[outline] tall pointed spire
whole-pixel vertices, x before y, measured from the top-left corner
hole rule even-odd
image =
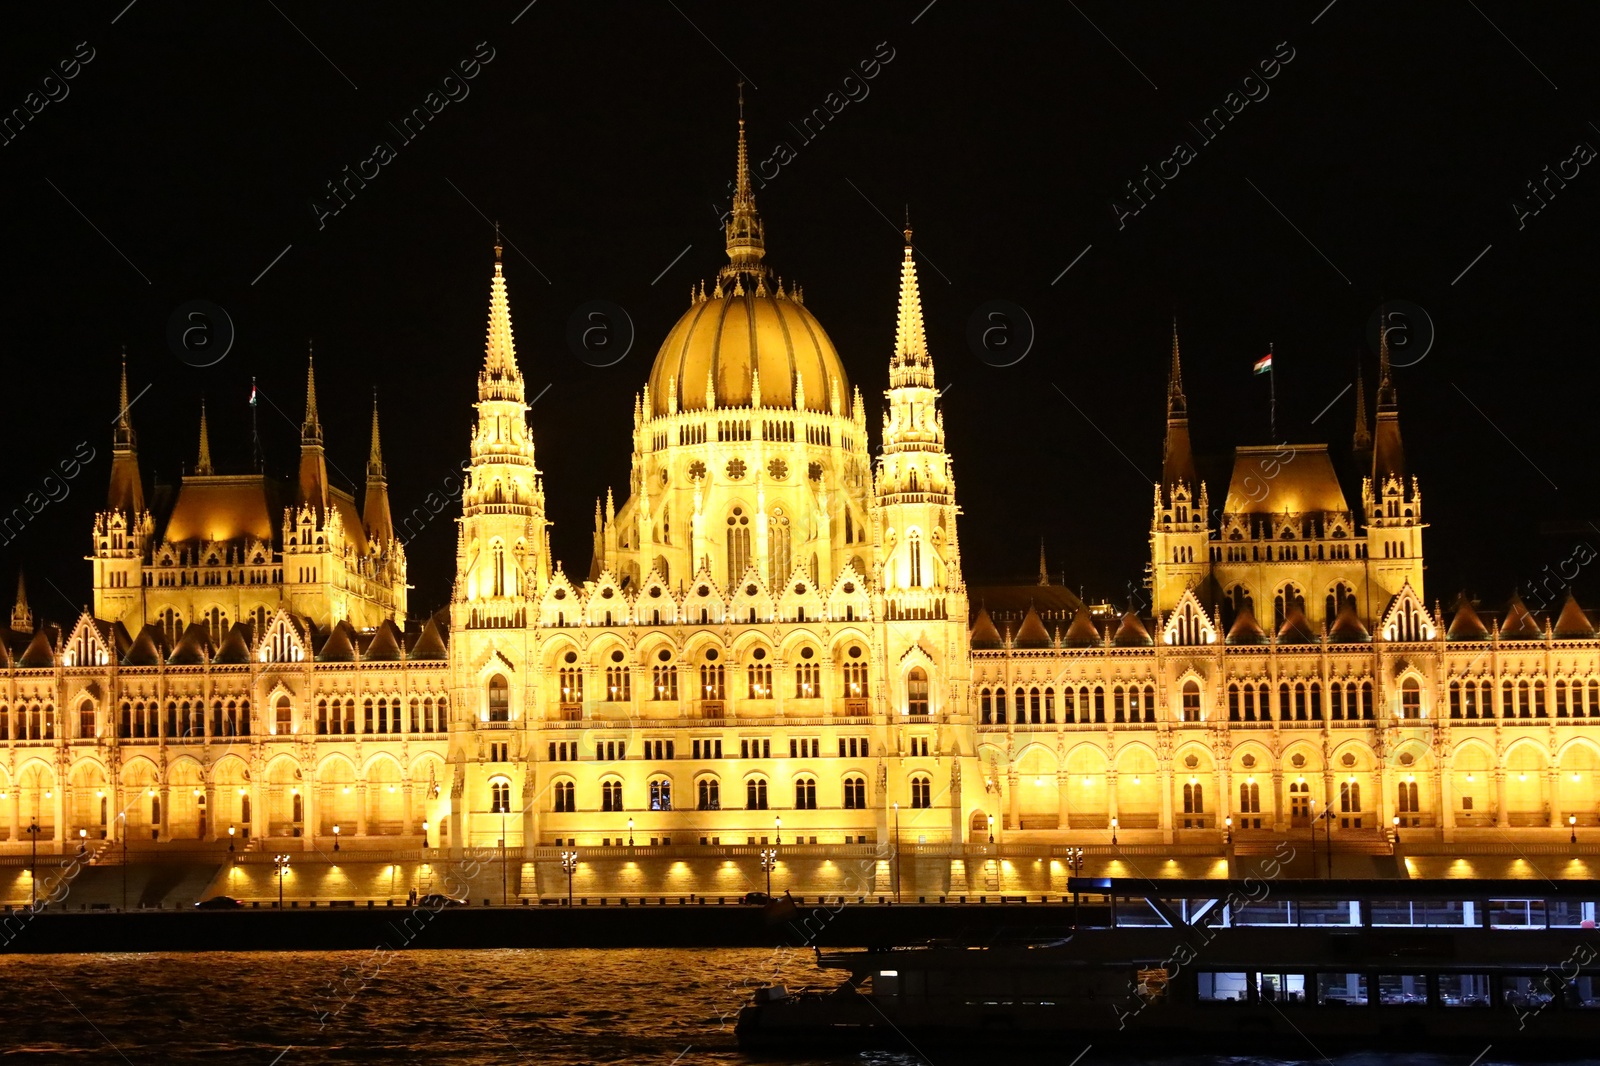
[[[19,569],[18,576],[16,598],[11,612],[10,623],[10,628],[18,632],[29,633],[33,632],[33,616],[27,600],[24,572]]]
[[[119,411],[115,421],[112,466],[108,491],[107,505],[110,510],[130,515],[130,520],[146,511],[142,488],[142,479],[137,458],[136,435],[132,425],[130,409],[131,403],[128,386],[126,352],[123,348],[119,394]]]
[[[194,472],[197,476],[209,476],[214,474],[210,448],[205,401],[202,398],[200,422],[198,457]]]
[[[912,231],[908,224],[904,232],[905,244],[902,263],[897,319],[895,352],[890,366],[890,387],[934,387],[934,370],[927,342],[912,240]]]
[[[764,225],[757,211],[751,184],[743,111],[743,81],[739,85],[739,112],[735,187],[730,215],[725,228],[726,248],[730,263],[719,272],[719,278],[737,278],[742,274],[760,278],[766,272],[761,263],[764,254]]]
[[[1385,477],[1405,478],[1405,461],[1400,432],[1396,390],[1393,383],[1387,332],[1384,320],[1380,313],[1379,334],[1379,380],[1376,397],[1376,424],[1373,447],[1373,481],[1380,486]]]
[[[1039,571],[1037,584],[1040,586],[1047,586],[1050,584],[1049,575],[1046,562],[1045,541],[1041,536],[1040,541],[1039,564]]]
[[[1180,349],[1176,319],[1174,315],[1172,330],[1171,356],[1167,394],[1167,426],[1163,462],[1163,484],[1170,489],[1180,482],[1187,485],[1191,494],[1198,492],[1198,478],[1192,452],[1187,415],[1186,400],[1182,385]]]
[[[517,364],[507,288],[503,274],[502,251],[497,224],[494,272],[491,284],[491,296],[487,331],[485,363],[479,379],[480,400],[513,400],[521,403],[524,397],[524,383]]]
[[[1372,451],[1372,436],[1367,413],[1363,376],[1358,355],[1355,384],[1356,397],[1355,420],[1353,436],[1353,451],[1359,460],[1364,460]]]
[[[323,446],[322,429],[318,415],[314,371],[314,356],[308,341],[308,357],[305,419],[302,426],[301,443],[301,458],[299,470],[297,505],[313,507],[319,517],[325,512],[328,505],[326,462]]]
[[[371,441],[366,473],[366,482],[362,516],[369,542],[376,550],[394,540],[391,512],[387,494],[386,472],[381,453],[377,396],[375,388],[371,425]]]

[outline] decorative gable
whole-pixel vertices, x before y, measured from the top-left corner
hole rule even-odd
[[[1175,608],[1169,615],[1162,629],[1161,641],[1170,646],[1192,646],[1213,644],[1217,642],[1217,627],[1197,599],[1192,589],[1186,589]]]

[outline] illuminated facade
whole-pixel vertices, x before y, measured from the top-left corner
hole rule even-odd
[[[1387,352],[1381,353],[1375,429],[1359,404],[1355,449],[1368,470],[1352,509],[1324,445],[1237,449],[1220,509],[1197,470],[1174,328],[1162,480],[1154,487],[1149,614],[1094,612],[1057,584],[1002,588],[968,591],[962,573],[955,489],[908,231],[877,456],[861,396],[799,287],[773,272],[750,185],[742,121],[726,263],[668,332],[634,408],[627,492],[597,501],[592,562],[580,580],[551,558],[545,502],[498,248],[448,609],[407,629],[404,548],[393,532],[375,410],[363,506],[328,482],[311,369],[294,499],[278,501],[266,476],[216,474],[202,411],[198,460],[170,499],[145,501],[124,371],[109,497],[93,528],[94,607],[68,633],[36,625],[21,590],[0,655],[0,838],[16,850],[36,822],[44,840],[151,840],[181,848],[236,835],[264,848],[493,845],[806,844],[1029,842],[1221,843],[1227,818],[1238,840],[1286,833],[1332,807],[1334,835],[1354,844],[1398,824],[1451,840],[1507,829],[1532,839],[1596,822],[1600,643],[1575,601],[1541,621],[1517,601],[1499,615],[1424,600],[1421,489],[1406,467]]]

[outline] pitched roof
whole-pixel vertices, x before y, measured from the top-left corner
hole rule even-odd
[[[1287,615],[1277,634],[1277,644],[1303,644],[1316,642],[1317,635],[1297,604]]]
[[[1017,647],[1033,648],[1048,647],[1052,643],[1050,634],[1045,628],[1036,609],[1030,607],[1013,641]]]
[[[123,659],[123,665],[132,666],[157,666],[165,659],[165,641],[163,632],[156,625],[147,623],[130,646]]]
[[[1080,606],[1062,641],[1065,647],[1092,647],[1101,643],[1102,637],[1087,607]]]
[[[424,626],[417,640],[408,653],[408,659],[428,661],[443,660],[447,658],[446,646],[436,620],[430,617]]]
[[[1118,628],[1113,638],[1113,643],[1117,646],[1127,647],[1132,646],[1151,646],[1154,642],[1135,610],[1130,609],[1122,617]]]
[[[316,655],[316,660],[326,662],[354,662],[356,659],[354,633],[348,623],[342,620],[334,624]]]
[[[17,662],[19,666],[26,668],[48,667],[54,665],[54,650],[44,627],[40,627],[36,632]]]
[[[392,621],[385,619],[379,626],[365,650],[364,661],[398,661],[401,657],[399,637]]]
[[[1353,600],[1347,599],[1334,621],[1328,635],[1332,641],[1343,643],[1356,643],[1370,641],[1370,634],[1356,613]]]
[[[1262,644],[1267,642],[1267,636],[1256,620],[1251,609],[1243,606],[1238,612],[1225,640],[1227,645],[1250,644]]]
[[[184,632],[173,650],[168,662],[174,665],[201,665],[206,662],[210,648],[209,631],[200,623],[191,623]]]
[[[241,664],[250,662],[251,631],[249,625],[243,622],[234,624],[218,649],[213,662],[225,664]]]
[[[1464,591],[1458,598],[1456,610],[1446,634],[1447,640],[1486,640],[1489,636],[1489,630],[1468,599]]]
[[[986,608],[980,607],[972,626],[969,636],[970,645],[975,648],[999,646],[1002,642],[1000,634]]]
[[[1514,594],[1508,607],[1507,612],[1501,624],[1500,635],[1502,639],[1513,640],[1522,640],[1539,639],[1542,635],[1539,625],[1527,608],[1519,594]]]
[[[1288,445],[1289,459],[1284,458],[1285,446],[1276,445],[1241,447],[1237,448],[1224,509],[1230,513],[1270,514],[1320,512],[1345,512],[1349,509],[1325,444]],[[1269,479],[1263,471],[1276,468],[1277,475]],[[1269,487],[1263,495],[1259,488],[1263,482]]]
[[[1592,639],[1595,634],[1594,628],[1570,591],[1560,614],[1552,629],[1557,638],[1568,639]]]

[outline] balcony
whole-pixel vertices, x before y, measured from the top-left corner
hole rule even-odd
[[[725,700],[708,700],[699,701],[700,717],[704,719],[722,719],[726,717],[727,705]]]
[[[844,702],[844,714],[848,717],[866,717],[870,715],[870,700],[863,698],[846,698]]]
[[[583,704],[579,702],[560,702],[559,707],[559,716],[561,721],[568,722],[574,722],[581,721],[583,717]]]

